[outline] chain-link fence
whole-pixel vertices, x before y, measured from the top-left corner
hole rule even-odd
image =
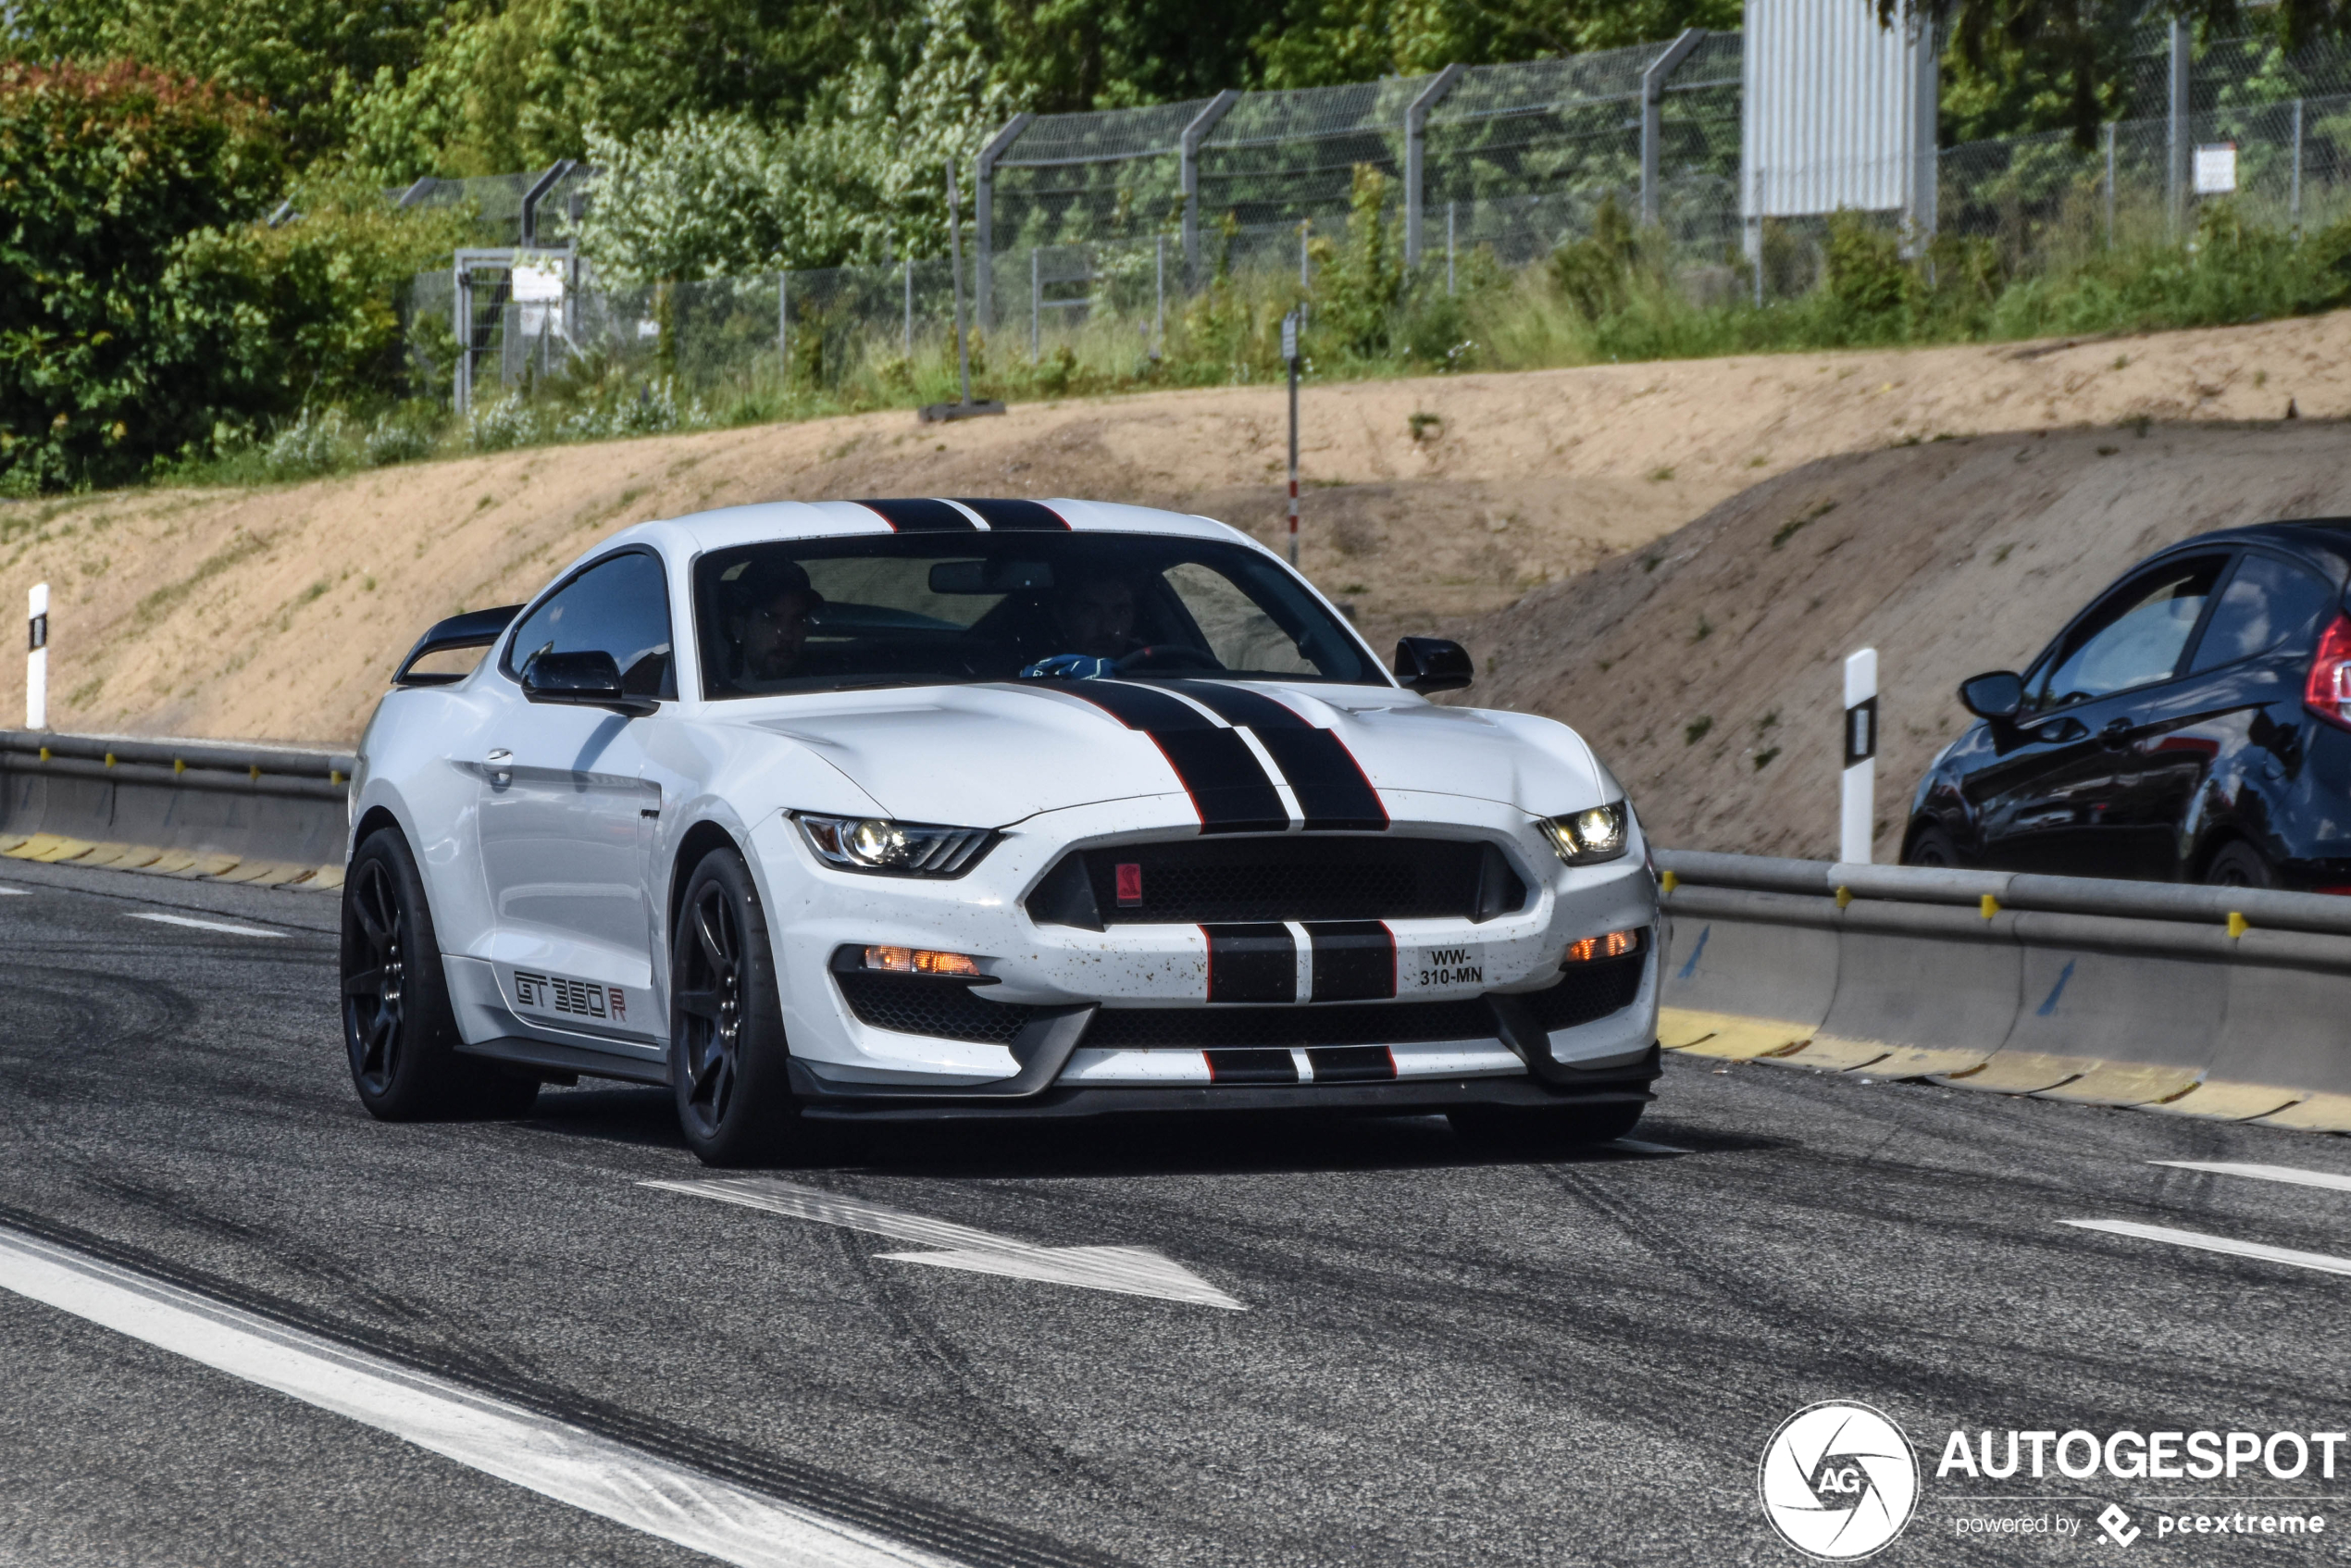
[[[1123,111],[1032,118],[998,144],[986,226],[966,255],[965,295],[983,368],[1077,363],[1120,374],[1149,371],[1216,298],[1246,296],[1275,311],[1322,298],[1344,240],[1359,169],[1377,170],[1387,188],[1382,220],[1393,252],[1418,251],[1406,288],[1445,293],[1524,268],[1592,233],[1602,204],[1656,221],[1679,270],[1760,297],[1809,288],[1820,278],[1820,220],[1776,220],[1762,266],[1750,267],[1740,199],[1741,38],[1713,33],[1668,56],[1666,44],[1328,89],[1242,94]],[[2288,55],[2267,31],[2197,46],[2183,140],[2171,119],[2165,35],[2153,28],[2125,85],[2138,115],[2106,126],[2086,152],[2064,133],[1965,143],[1939,154],[1939,229],[1996,243],[2011,274],[2083,259],[2096,250],[2185,237],[2199,202],[2225,193],[2245,224],[2297,233],[2351,213],[2351,52],[2332,44]],[[693,397],[835,393],[880,400],[935,386],[952,363],[953,290],[946,258],[642,287],[608,287],[583,267],[562,301],[513,304],[502,289],[475,289],[466,323],[449,272],[419,275],[406,303],[417,380],[448,390],[461,337],[470,344],[478,387],[555,377],[604,381],[661,378]],[[532,239],[562,246],[593,192],[587,170],[426,182],[401,194],[409,205],[472,204],[495,243],[521,243],[525,198],[539,188]],[[2228,150],[2233,189],[2196,195],[2183,185],[2188,145]],[[1416,247],[1404,235],[1413,167],[1420,171]]]

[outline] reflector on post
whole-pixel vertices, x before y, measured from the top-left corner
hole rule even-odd
[[[1848,656],[1844,666],[1844,720],[1839,861],[1845,864],[1863,865],[1871,862],[1873,832],[1874,760],[1878,742],[1877,656],[1874,649],[1862,649]]]
[[[29,626],[26,714],[25,725],[28,729],[39,730],[46,728],[46,649],[48,635],[49,584],[43,583],[32,587],[29,593]]]

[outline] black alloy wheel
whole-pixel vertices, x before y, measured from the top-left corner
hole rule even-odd
[[[773,1159],[793,1139],[799,1110],[788,1085],[786,1047],[768,930],[748,868],[740,854],[729,848],[713,851],[694,868],[682,899],[672,947],[671,1072],[681,1128],[690,1146],[706,1164],[731,1165]]]
[[[2206,869],[2205,880],[2208,885],[2253,889],[2271,889],[2278,885],[2275,872],[2264,856],[2251,845],[2240,840],[2234,840],[2221,847]]]
[[[1904,864],[1918,866],[1944,868],[1958,868],[1960,863],[1957,848],[1948,833],[1940,827],[1928,827],[1919,831],[1912,839],[1904,858]]]
[[[373,832],[361,843],[347,870],[342,905],[341,984],[346,1048],[355,1088],[366,1110],[380,1120],[404,1121],[442,1116],[512,1117],[528,1114],[540,1089],[537,1076],[457,1054],[459,1039],[421,877],[402,834],[389,827]]]

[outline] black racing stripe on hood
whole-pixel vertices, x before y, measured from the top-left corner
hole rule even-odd
[[[954,498],[957,504],[977,514],[995,531],[1070,531],[1070,524],[1055,511],[1040,503],[1021,499],[986,498]]]
[[[1385,831],[1391,823],[1378,794],[1352,753],[1334,731],[1313,727],[1296,712],[1275,699],[1241,688],[1203,681],[1169,681],[1167,686],[1213,711],[1231,724],[1248,727],[1274,760],[1299,800],[1307,831]]]
[[[1218,727],[1188,704],[1163,692],[1102,679],[1057,683],[1054,689],[1100,706],[1129,728],[1150,735],[1178,777],[1200,818],[1202,833],[1279,832],[1290,826],[1287,812],[1270,777],[1237,731]]]
[[[929,498],[912,499],[865,499],[856,503],[877,513],[898,532],[976,532],[978,526],[947,501]]]

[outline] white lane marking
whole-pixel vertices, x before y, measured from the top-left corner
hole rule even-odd
[[[2351,1191],[2351,1176],[2268,1164],[2216,1162],[2150,1161],[2150,1164],[2339,1190]]]
[[[1686,1149],[1626,1138],[1621,1138],[1605,1146],[1638,1153],[1660,1155],[1690,1155],[1695,1151]]]
[[[0,1228],[0,1288],[406,1440],[479,1471],[632,1528],[746,1568],[956,1568],[955,1561],[907,1546],[436,1378],[9,1229]]]
[[[1153,1250],[1121,1247],[1046,1247],[840,1195],[765,1176],[690,1181],[649,1180],[639,1185],[746,1206],[795,1218],[870,1233],[938,1250],[932,1252],[877,1254],[884,1258],[1242,1311],[1243,1303]]]
[[[130,914],[126,917],[241,936],[273,938],[282,937],[284,933],[278,931],[224,922],[220,922],[161,913],[141,912]]]
[[[2351,1259],[2286,1249],[2200,1233],[2117,1220],[2065,1220],[2058,1223],[2071,1226],[2337,1274],[2351,1275]]]
[[[8,887],[0,887],[0,896],[31,896],[31,890],[26,889]]]

